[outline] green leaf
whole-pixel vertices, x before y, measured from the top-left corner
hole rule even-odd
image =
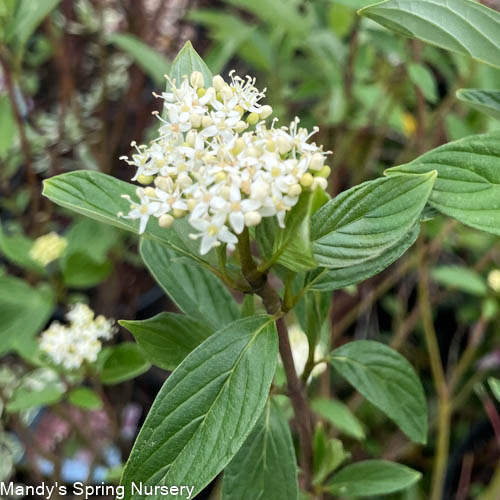
[[[169,377],[156,398],[136,441],[125,469],[122,482],[127,492],[126,499],[147,498],[138,494],[131,496],[131,483],[150,485],[194,485],[193,497],[203,489],[229,462],[245,441],[263,411],[275,369],[278,350],[276,330],[270,317],[262,315],[238,320],[212,335],[186,358]]]
[[[222,500],[262,500],[266,499],[281,500],[298,500],[297,468],[294,447],[288,423],[281,410],[275,402],[269,401],[261,417],[253,430],[236,455],[225,469],[223,477]]]
[[[345,451],[342,441],[332,438],[328,438],[323,427],[321,421],[316,427],[314,438],[314,474],[313,485],[322,485],[327,477],[341,465],[346,460],[350,458],[350,453]]]
[[[16,390],[6,407],[7,411],[12,412],[17,412],[27,410],[31,408],[50,405],[58,403],[62,398],[65,391],[55,384],[53,385],[48,385],[39,390],[32,390],[22,387]]]
[[[500,91],[496,90],[466,89],[459,89],[456,94],[458,99],[466,103],[472,107],[497,119],[500,120]]]
[[[195,319],[215,328],[219,328],[226,325],[240,316],[238,307],[230,293],[220,280],[209,271],[188,259],[184,258],[160,243],[152,240],[142,239],[140,247],[140,252],[144,262],[155,279],[183,312]]]
[[[112,349],[110,354],[105,360],[101,375],[101,379],[104,384],[117,384],[136,377],[144,373],[149,369],[151,365],[144,357],[142,352],[137,344],[130,342],[125,342]]]
[[[407,489],[421,478],[421,473],[403,465],[383,460],[368,460],[349,465],[340,470],[328,484],[327,489],[331,494],[346,497],[370,497],[376,495],[384,495]]]
[[[490,389],[497,400],[498,401],[500,402],[500,379],[499,379],[492,377],[488,377],[488,382]]]
[[[44,181],[43,194],[57,204],[98,221],[138,234],[139,224],[137,220],[126,219],[118,216],[118,213],[129,213],[129,203],[120,196],[124,193],[134,199],[137,186],[124,182],[105,174],[99,172],[82,170],[56,176]],[[156,220],[150,220],[144,236],[162,241],[181,254],[189,256],[197,261],[204,262],[199,256],[199,244],[188,238],[192,228],[184,218],[176,221],[168,230],[160,228]],[[216,261],[215,251],[212,251],[206,256],[206,260],[212,262]]]
[[[484,278],[474,270],[459,266],[453,266],[441,266],[432,270],[432,277],[435,281],[444,286],[457,289],[464,292],[479,296],[485,296],[488,292],[488,287]]]
[[[30,253],[34,241],[27,237],[18,230],[8,234],[0,224],[0,252],[11,262],[24,269],[28,269],[42,275],[46,275],[46,269],[40,264],[31,258]]]
[[[7,43],[14,46],[20,55],[25,45],[31,36],[46,16],[59,4],[60,0],[18,0],[15,13],[9,24],[7,35]]]
[[[314,193],[310,191],[302,194],[297,203],[286,216],[284,228],[280,228],[276,217],[267,217],[257,226],[256,231],[257,238],[264,256],[272,262],[281,264],[291,270],[298,272],[311,269],[316,267],[312,249],[310,234],[310,220],[311,214],[327,201],[328,197],[322,189],[318,188]]]
[[[140,321],[120,320],[119,324],[131,332],[151,363],[166,370],[173,370],[183,361],[186,356],[214,332],[207,324],[193,319],[187,316],[173,313],[161,313],[149,319]]]
[[[434,77],[429,69],[421,64],[415,63],[411,63],[408,67],[408,72],[411,82],[421,90],[425,98],[430,102],[435,103],[438,98],[436,83]]]
[[[2,132],[0,135],[0,158],[4,159],[12,146],[16,132],[16,125],[9,98],[9,97],[3,94],[0,98],[0,129]]]
[[[438,171],[438,177],[429,199],[429,204],[444,214],[454,218],[467,225],[500,236],[500,131],[486,134],[472,136],[446,144],[423,155],[408,164],[391,168],[385,171],[389,175],[403,173],[424,173],[434,171]]]
[[[134,61],[146,74],[152,78],[157,85],[162,85],[165,81],[165,75],[169,72],[170,64],[165,56],[152,47],[145,43],[140,39],[129,33],[114,33],[109,37],[109,41],[114,44],[130,56]]]
[[[391,30],[402,35],[420,39],[433,45],[459,53],[469,55],[473,58],[500,68],[499,34],[500,30],[500,13],[471,0],[402,0],[389,0],[363,9],[359,13],[370,18]]]
[[[87,410],[96,410],[102,408],[102,402],[100,397],[91,389],[84,387],[73,389],[69,394],[68,397],[69,402],[73,405]]]
[[[82,288],[89,288],[95,286],[106,279],[112,273],[112,265],[110,261],[99,262],[93,259],[86,254],[81,252],[75,252],[64,259],[63,266],[63,279],[64,283],[67,287]]]
[[[190,76],[191,73],[195,71],[200,71],[203,75],[206,88],[212,85],[212,73],[203,60],[193,47],[190,41],[187,41],[184,46],[177,55],[172,64],[169,77],[176,81],[177,87],[181,84],[184,76]],[[168,90],[169,85],[167,85]]]
[[[381,272],[392,264],[397,260],[413,245],[417,238],[420,230],[420,225],[418,222],[403,238],[390,247],[381,254],[374,257],[360,264],[338,269],[319,268],[317,271],[312,271],[307,278],[307,286],[310,290],[327,291],[331,291],[341,289],[351,285],[357,284]]]
[[[356,417],[346,405],[337,400],[323,398],[319,398],[312,401],[311,406],[313,411],[328,421],[340,431],[347,435],[356,439],[361,440],[365,438],[365,434],[362,425]]]
[[[1,313],[0,336],[0,353],[2,354],[11,350],[19,352],[43,327],[51,314],[54,306],[54,298],[51,290],[45,286],[34,288],[20,279],[8,276],[0,276],[0,309]]]
[[[332,352],[330,356],[330,362],[337,372],[347,380],[369,401],[377,407],[393,420],[410,439],[416,442],[425,443],[427,435],[427,410],[424,392],[420,381],[411,365],[399,353],[387,346],[375,341],[362,340],[348,343]]]
[[[416,224],[431,192],[436,176],[433,171],[421,176],[405,176],[381,178],[358,185],[340,194],[321,207],[312,217],[311,232],[314,253],[317,263],[324,267],[341,268],[356,265],[374,258],[387,251],[405,236]]]

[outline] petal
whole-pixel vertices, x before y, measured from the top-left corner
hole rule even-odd
[[[241,234],[244,228],[244,217],[242,212],[233,212],[229,215],[229,219],[232,227],[237,234]]]

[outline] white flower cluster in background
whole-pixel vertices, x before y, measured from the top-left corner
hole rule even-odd
[[[256,226],[263,218],[276,216],[280,226],[284,227],[286,214],[297,202],[304,189],[326,188],[330,168],[324,164],[326,152],[309,139],[318,129],[311,133],[300,127],[298,117],[287,127],[277,127],[274,119],[269,127],[264,120],[272,114],[272,107],[260,103],[265,94],[255,87],[255,80],[248,76],[244,80],[231,72],[228,83],[219,74],[213,78],[212,86],[205,88],[202,72],[194,72],[177,86],[175,81],[170,83],[170,91],[163,93],[165,119],[160,118],[159,136],[150,146],[131,144],[137,149],[131,158],[121,157],[138,169],[133,179],[146,186],[137,189],[138,201],[122,195],[130,201],[131,211],[123,217],[140,220],[140,233],[144,232],[149,218],[156,217],[161,227],[169,227],[175,218],[186,217],[196,232],[190,235],[194,239],[201,238],[200,254],[206,254],[212,248],[224,243],[233,248],[245,227]]]
[[[66,238],[60,236],[55,232],[51,232],[36,239],[30,250],[30,257],[35,261],[44,266],[46,266],[55,260],[62,256],[67,246],[67,242]]]
[[[113,321],[108,319],[101,315],[95,316],[95,313],[86,304],[78,303],[72,307],[66,315],[67,325],[54,321],[47,330],[42,333],[40,341],[40,348],[50,356],[54,363],[61,365],[67,369],[77,369],[85,362],[95,362],[102,346],[101,340],[110,340],[117,329]]]

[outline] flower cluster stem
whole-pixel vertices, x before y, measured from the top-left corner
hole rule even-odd
[[[306,490],[311,490],[312,480],[312,461],[313,457],[312,440],[312,424],[311,413],[304,392],[304,387],[298,377],[295,367],[286,323],[282,309],[282,304],[280,296],[267,280],[267,275],[259,271],[253,258],[251,252],[249,233],[246,227],[239,239],[238,248],[242,272],[252,289],[252,293],[259,295],[267,312],[272,315],[277,315],[276,326],[278,334],[279,348],[280,355],[282,360],[287,381],[288,392],[294,412],[296,424],[300,442],[301,454],[300,464],[302,471],[301,486]]]

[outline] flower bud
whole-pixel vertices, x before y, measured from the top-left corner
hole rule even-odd
[[[302,189],[300,185],[298,184],[294,184],[290,186],[288,190],[288,195],[291,197],[295,197],[300,195],[302,191]]]
[[[195,71],[191,73],[190,78],[190,83],[192,87],[196,89],[204,86],[204,79],[203,74],[199,71]]]
[[[181,209],[175,208],[174,208],[172,213],[175,218],[181,218],[185,216],[186,212],[186,211]]]
[[[311,158],[310,165],[309,163],[309,168],[312,170],[317,170],[315,171],[321,170],[324,164],[325,158],[321,153],[314,153]]]
[[[192,127],[197,128],[198,128],[201,126],[202,120],[202,116],[195,113],[192,113],[190,116],[190,120]]]
[[[244,217],[246,226],[249,227],[258,225],[261,221],[262,217],[260,213],[256,211],[252,211],[245,213]]]
[[[488,275],[487,281],[490,286],[495,292],[500,293],[500,269],[496,269],[491,271]]]
[[[266,143],[266,150],[269,152],[273,152],[276,150],[276,146],[275,142],[271,140],[267,140]]]
[[[229,200],[230,196],[230,190],[229,186],[225,185],[220,188],[219,195],[222,198],[226,200]]]
[[[220,91],[225,83],[225,82],[222,76],[220,75],[215,75],[213,78],[212,84],[214,88],[216,91]]]
[[[330,173],[331,173],[331,169],[329,166],[325,165],[322,169],[315,173],[316,176],[319,177],[325,178],[329,177]]]
[[[142,174],[138,176],[137,180],[140,184],[144,185],[148,185],[152,183],[154,179],[155,178],[151,175],[146,175]]]
[[[311,189],[314,190],[318,187],[319,187],[323,190],[325,190],[327,187],[328,183],[326,179],[322,177],[314,177],[313,183],[312,184]]]
[[[237,155],[242,152],[245,147],[245,142],[242,138],[238,138],[235,142],[234,146],[231,152],[236,156]]]
[[[203,116],[202,121],[201,123],[203,128],[207,128],[213,124],[213,121],[211,117],[209,116]]]
[[[198,97],[200,98],[204,96],[205,96],[206,92],[206,89],[202,87],[200,88],[198,88],[196,94],[197,92]]]
[[[313,176],[309,173],[305,173],[301,178],[300,180],[300,184],[304,187],[306,188],[311,186],[313,184],[314,180]]]
[[[243,121],[239,120],[241,121],[237,122],[234,128],[234,130],[238,133],[242,133],[247,127],[248,129],[248,124]]]
[[[152,187],[146,187],[144,191],[145,195],[151,198],[156,198],[157,196],[157,194],[154,188]]]
[[[233,92],[230,86],[229,86],[226,82],[222,88],[221,87],[220,93],[225,100],[226,100],[230,99],[233,95]]]
[[[246,122],[251,125],[256,125],[259,121],[260,118],[258,114],[254,112],[253,112],[249,114],[246,119]]]
[[[189,211],[192,212],[197,205],[197,201],[196,200],[191,198],[187,200],[187,206]]]
[[[280,154],[285,154],[289,152],[292,148],[291,142],[288,137],[280,136],[276,138],[276,145]]]
[[[259,118],[262,120],[266,119],[268,117],[272,114],[273,111],[271,106],[267,105],[265,105],[261,107],[259,114]]]
[[[169,228],[173,223],[175,219],[169,214],[165,214],[160,217],[158,222],[160,227],[165,228]]]
[[[190,130],[186,135],[185,139],[187,140],[185,141],[188,146],[192,146],[195,144],[196,136],[196,132],[192,130]],[[201,117],[200,116],[200,121],[201,121]],[[195,116],[199,116],[200,115],[197,115]]]
[[[222,182],[226,180],[227,176],[225,172],[221,171],[222,172],[217,172],[217,174],[215,176],[215,180],[217,183]]]
[[[243,114],[245,112],[244,108],[240,105],[236,105],[234,108],[234,110],[241,114]]]

